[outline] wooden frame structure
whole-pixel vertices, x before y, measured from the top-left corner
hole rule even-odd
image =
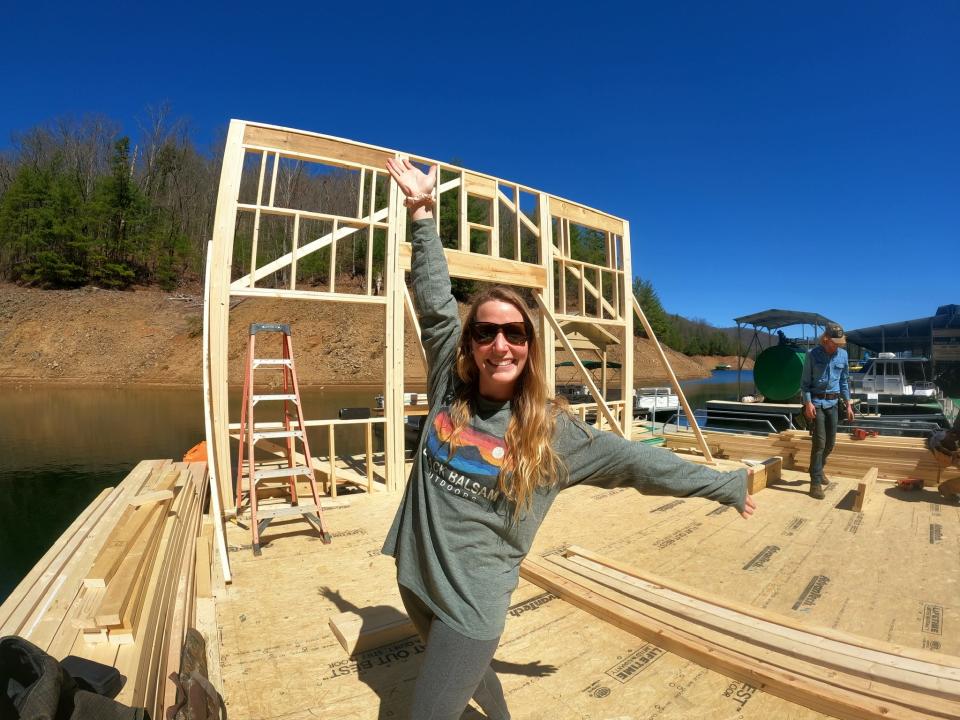
[[[418,332],[404,278],[411,262],[411,246],[406,240],[408,220],[399,190],[384,168],[387,158],[407,157],[417,165],[438,165],[438,220],[452,278],[513,285],[531,290],[541,313],[539,332],[546,349],[547,375],[552,386],[555,379],[553,346],[568,350],[589,388],[607,427],[629,438],[632,429],[633,309],[629,230],[627,221],[523,185],[418,156],[314,133],[233,119],[229,127],[223,161],[210,258],[206,319],[210,386],[208,443],[213,494],[223,505],[223,516],[235,512],[232,487],[228,385],[228,328],[232,298],[257,297],[365,304],[383,307],[385,348],[384,416],[366,422],[384,422],[386,489],[399,490],[404,482],[403,385],[405,314]],[[621,401],[615,409],[603,398],[566,335],[585,323],[599,325],[622,340]],[[355,261],[359,250],[363,258],[360,290],[337,286],[338,247],[351,242]],[[290,179],[312,178],[312,187],[337,186],[342,189],[338,200],[317,192],[293,192]],[[303,287],[304,263],[320,268],[321,286]],[[305,423],[328,425],[331,433],[340,420],[322,419]],[[266,226],[282,227],[267,240]],[[582,257],[585,245],[591,249],[589,260]]]

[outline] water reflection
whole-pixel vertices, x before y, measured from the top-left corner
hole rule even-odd
[[[0,603],[82,510],[103,488],[117,484],[141,459],[179,458],[203,436],[202,395],[198,389],[106,388],[49,386],[17,388],[6,386],[0,394],[0,597]],[[305,390],[302,397],[307,418],[335,418],[340,407],[372,407],[377,390],[360,388]],[[704,407],[708,398],[735,399],[737,395],[736,371],[717,372],[710,378],[682,383],[692,407]],[[335,439],[338,453],[363,451],[364,433],[362,426],[338,428]],[[327,429],[314,427],[308,435],[313,456],[327,453]],[[240,391],[231,393],[232,420],[238,420]],[[742,394],[753,392],[752,375],[745,373]],[[258,420],[276,419],[266,407],[258,406]]]
[[[6,387],[0,393],[0,590],[0,603],[90,501],[103,489],[119,482],[141,459],[178,458],[203,437],[202,393],[197,389],[104,388],[50,386],[42,387]],[[341,406],[372,406],[376,390],[305,390],[302,399],[308,418],[335,417]],[[364,437],[362,427],[337,430],[337,453],[361,451]],[[311,429],[308,436],[313,455],[326,454],[327,430]],[[231,410],[238,415],[240,392],[231,393]],[[270,410],[258,408],[258,419],[271,419]]]

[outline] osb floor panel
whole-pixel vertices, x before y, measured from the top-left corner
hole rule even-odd
[[[699,499],[678,500],[644,496],[631,489],[574,488],[561,494],[540,532],[532,553],[543,556],[568,544],[578,544],[652,572],[810,623],[956,655],[960,653],[957,581],[960,576],[960,508],[942,502],[934,490],[907,492],[879,482],[864,513],[850,511],[856,480],[838,478],[821,503],[806,496],[806,476],[785,470],[782,483],[758,493],[758,514],[744,522],[736,512]],[[348,659],[327,625],[328,616],[358,607],[385,605],[400,608],[392,559],[378,553],[398,500],[396,495],[354,493],[349,507],[324,513],[335,540],[325,547],[302,520],[276,523],[265,532],[263,556],[252,556],[249,533],[231,523],[228,531],[234,582],[215,591],[222,687],[231,719],[354,719],[405,718],[423,647],[415,637]],[[608,625],[521,580],[495,660],[514,718],[609,719],[804,719],[823,716],[707,670]],[[463,717],[483,717],[471,708]]]

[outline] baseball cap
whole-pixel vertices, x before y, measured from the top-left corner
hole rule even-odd
[[[828,338],[836,344],[842,346],[846,344],[847,340],[842,326],[836,323],[827,323],[824,332],[823,337]]]

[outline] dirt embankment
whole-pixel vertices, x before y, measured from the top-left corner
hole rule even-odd
[[[93,384],[199,385],[201,381],[201,308],[199,287],[191,294],[145,289],[121,292],[87,288],[71,291],[44,291],[0,283],[0,381]],[[234,306],[230,331],[230,382],[241,384],[248,329],[251,322],[289,322],[294,328],[293,343],[300,382],[305,385],[378,385],[384,376],[384,309],[337,303],[297,302],[247,299]],[[634,362],[636,385],[663,381],[667,378],[651,342],[639,338],[635,344]],[[719,361],[735,366],[736,358],[690,358],[666,349],[675,374],[682,379],[705,377]],[[411,385],[423,384],[426,375],[416,345],[409,337],[405,345],[405,381]],[[573,373],[558,371],[558,381],[578,382]],[[616,349],[609,358],[620,361]],[[266,335],[261,342],[268,343],[274,339]],[[257,356],[269,356],[269,348]],[[609,382],[618,381],[614,372]]]

